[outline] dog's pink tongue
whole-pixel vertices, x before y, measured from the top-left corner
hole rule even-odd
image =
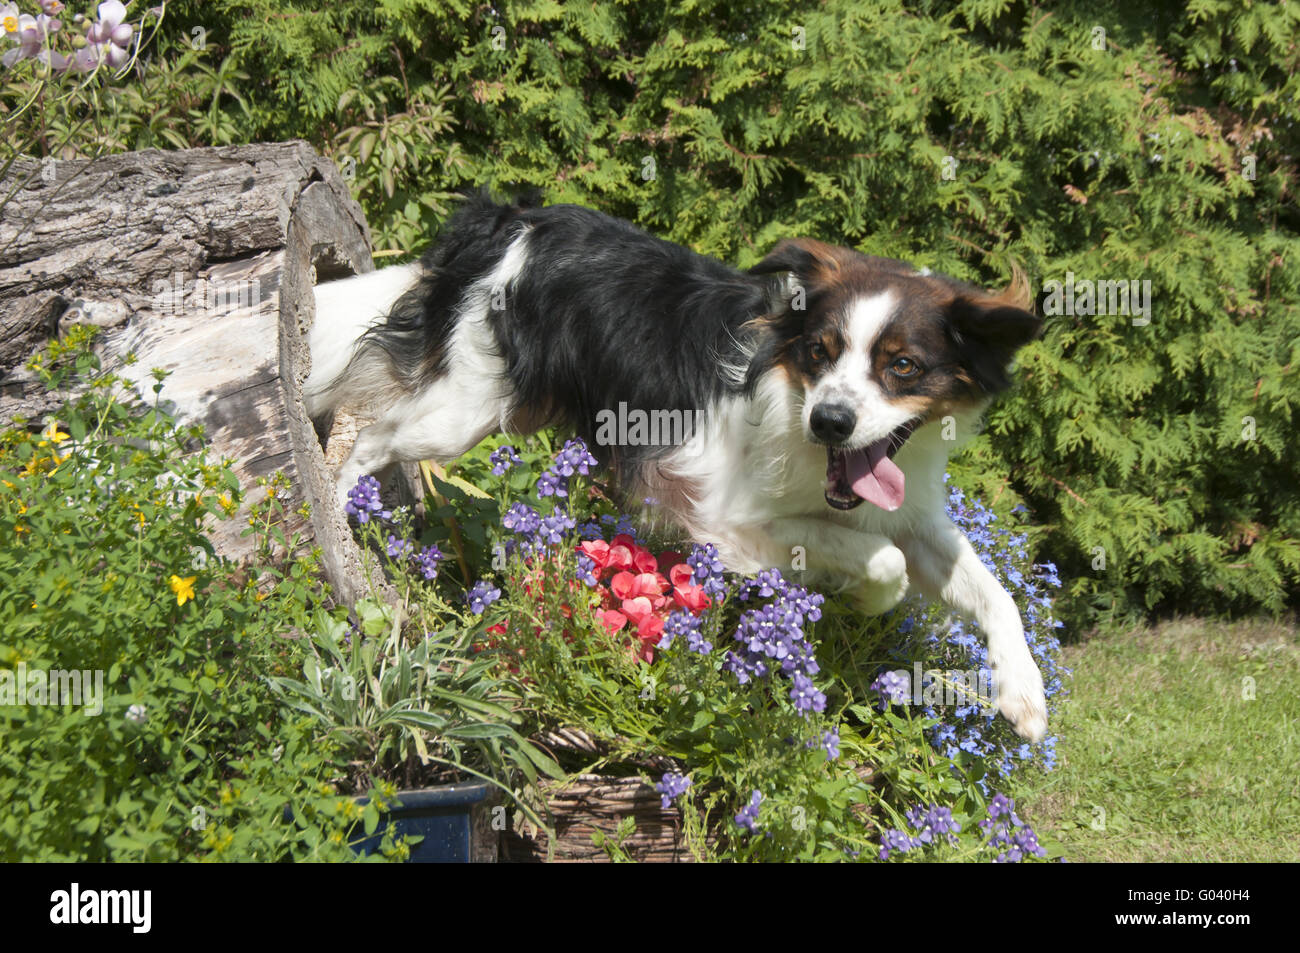
[[[890,437],[886,437],[866,448],[846,455],[846,475],[852,489],[859,497],[887,511],[897,510],[902,504],[904,499],[904,473],[887,455]]]

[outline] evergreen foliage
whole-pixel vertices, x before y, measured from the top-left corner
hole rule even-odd
[[[1038,558],[1056,561],[1075,613],[1280,611],[1293,604],[1300,572],[1300,450],[1294,437],[1300,319],[1295,197],[1300,7],[1246,0],[1147,3],[875,0],[590,3],[399,0],[324,5],[290,0],[172,0],[154,60],[117,100],[110,149],[305,137],[351,172],[381,249],[419,252],[444,216],[455,189],[474,184],[541,187],[549,201],[577,201],[636,221],[658,234],[746,266],[782,238],[801,234],[907,260],[993,287],[1022,267],[1034,281],[1150,281],[1149,324],[1127,314],[1050,316],[1044,338],[1022,352],[1018,387],[991,413],[989,430],[965,452],[953,475],[1006,511],[1023,501],[1035,519]]]

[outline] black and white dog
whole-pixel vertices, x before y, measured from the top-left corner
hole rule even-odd
[[[944,469],[956,434],[970,434],[993,395],[1007,387],[1011,356],[1040,329],[1020,287],[996,296],[905,264],[807,240],[784,240],[748,274],[649,235],[629,224],[577,206],[524,207],[478,197],[461,206],[423,261],[319,286],[311,348],[314,368],[305,388],[309,413],[317,418],[344,404],[376,418],[359,436],[337,479],[340,499],[359,477],[398,461],[450,461],[496,430],[522,435],[554,422],[578,432],[632,500],[647,497],[695,541],[716,543],[727,568],[743,572],[788,565],[800,553],[812,583],[847,591],[869,612],[885,612],[912,587],[976,619],[987,636],[999,709],[1021,736],[1038,741],[1047,731],[1043,683],[1025,640],[1018,608],[945,514]],[[686,412],[699,423],[678,441],[625,440],[611,445],[600,425],[630,407],[633,413]]]

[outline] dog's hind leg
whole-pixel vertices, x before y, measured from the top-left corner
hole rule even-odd
[[[425,391],[396,403],[378,421],[361,431],[350,454],[337,475],[337,489],[340,505],[360,477],[367,474],[377,474],[391,464],[427,460],[445,464],[471,449],[484,438],[505,426],[510,408],[509,398],[502,393],[497,379],[466,380],[464,375],[453,371],[436,380]]]
[[[510,427],[515,396],[489,320],[499,291],[510,286],[522,269],[526,254],[523,237],[516,239],[493,271],[470,286],[459,301],[454,328],[438,361],[439,369],[433,378],[388,407],[379,420],[362,431],[337,477],[340,506],[361,475],[376,474],[392,463],[430,460],[443,464],[463,454],[492,432]],[[382,342],[387,325],[376,332]],[[395,382],[404,375],[392,373]]]

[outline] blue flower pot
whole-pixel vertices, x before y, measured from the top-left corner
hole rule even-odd
[[[377,851],[386,828],[392,824],[395,835],[419,836],[424,839],[412,846],[409,863],[455,863],[496,862],[498,854],[499,832],[493,828],[492,808],[496,789],[485,783],[465,783],[440,786],[422,790],[400,791],[396,797],[398,803],[384,813],[374,834],[353,847],[360,854]],[[361,797],[356,800],[364,808],[369,802],[369,798]]]

